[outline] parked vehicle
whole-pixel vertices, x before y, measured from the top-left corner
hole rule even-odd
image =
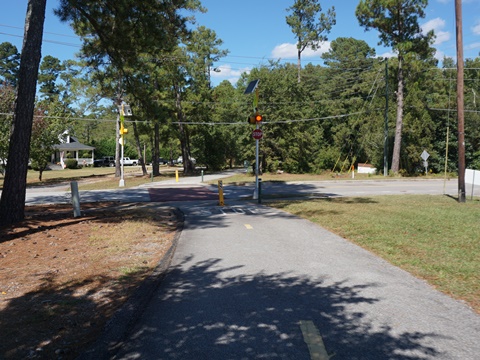
[[[100,159],[95,159],[93,165],[95,167],[114,167],[115,165],[115,157],[113,156],[105,156]]]
[[[130,159],[129,157],[124,157],[122,162],[121,160],[121,163],[125,166],[134,166],[138,165],[139,162],[138,159]]]
[[[159,164],[162,165],[166,165],[168,164],[168,160],[163,158],[159,158]]]
[[[177,162],[178,164],[182,164],[183,162],[183,158],[181,155],[179,158],[178,156]],[[191,162],[194,164],[196,164],[196,159],[194,158],[190,158]]]

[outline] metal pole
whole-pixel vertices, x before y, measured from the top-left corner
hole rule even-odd
[[[260,204],[263,202],[261,201],[262,195],[262,179],[259,179],[258,197],[258,204]]]
[[[465,177],[465,151],[464,128],[464,63],[463,53],[462,8],[461,0],[455,0],[456,28],[457,60],[457,109],[458,131],[458,202],[462,203],[466,202]]]
[[[385,71],[386,93],[386,98],[385,115],[384,136],[384,177],[388,176],[388,100],[389,102],[388,93],[389,89],[388,88],[388,58],[386,58],[385,61]]]
[[[121,139],[121,161],[121,177],[119,185],[120,187],[124,187],[125,186],[124,175],[124,135],[122,132]]]
[[[256,140],[255,162],[255,188],[253,198],[254,200],[258,199],[259,179],[259,140]],[[256,126],[256,129],[259,129],[259,124],[257,122]]]

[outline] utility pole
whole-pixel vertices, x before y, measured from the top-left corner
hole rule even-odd
[[[458,132],[458,202],[463,203],[466,201],[465,179],[465,151],[464,128],[464,70],[463,47],[463,33],[462,29],[463,25],[462,14],[462,7],[461,0],[455,0],[456,28],[457,63],[457,110]]]
[[[388,85],[388,58],[385,58],[385,71],[386,93],[386,98],[385,115],[384,136],[384,177],[388,176],[388,100],[389,102],[388,93],[389,92]]]

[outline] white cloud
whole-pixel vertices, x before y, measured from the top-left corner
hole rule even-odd
[[[386,53],[378,54],[375,56],[378,58],[393,58],[398,56],[398,54],[394,52],[384,52]]]
[[[474,34],[476,35],[480,35],[480,23],[479,21],[476,25],[471,28]]]
[[[437,49],[434,56],[437,60],[442,61],[443,61],[444,57],[445,57],[445,53]]]
[[[272,50],[271,57],[276,58],[295,58],[297,54],[297,49],[295,44],[285,43],[278,45]]]
[[[479,48],[480,48],[480,42],[475,42],[477,43],[472,43],[466,46],[465,45],[465,50],[473,50]]]
[[[285,59],[289,58],[296,59],[297,57],[297,48],[296,44],[288,43],[284,43],[279,45],[278,45],[272,50],[271,57],[279,59],[277,58]],[[330,51],[330,42],[326,41],[321,43],[320,48],[314,51],[310,48],[305,49],[302,53],[302,58],[306,58],[311,57],[320,56],[324,53]]]
[[[214,83],[218,83],[224,80],[227,80],[233,84],[236,84],[240,77],[242,73],[246,72],[247,74],[250,72],[251,68],[236,69],[232,69],[231,65],[227,64],[223,65],[216,67],[210,71],[210,75],[212,79],[215,79]]]
[[[450,40],[450,33],[442,30],[445,27],[446,21],[440,18],[436,18],[427,22],[421,26],[422,28],[422,32],[425,33],[430,32],[428,31],[433,30],[436,36],[435,42],[434,45],[439,45]]]

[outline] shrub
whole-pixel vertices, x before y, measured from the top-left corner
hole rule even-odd
[[[71,169],[78,169],[78,161],[74,159],[66,159],[65,164],[66,168]]]

